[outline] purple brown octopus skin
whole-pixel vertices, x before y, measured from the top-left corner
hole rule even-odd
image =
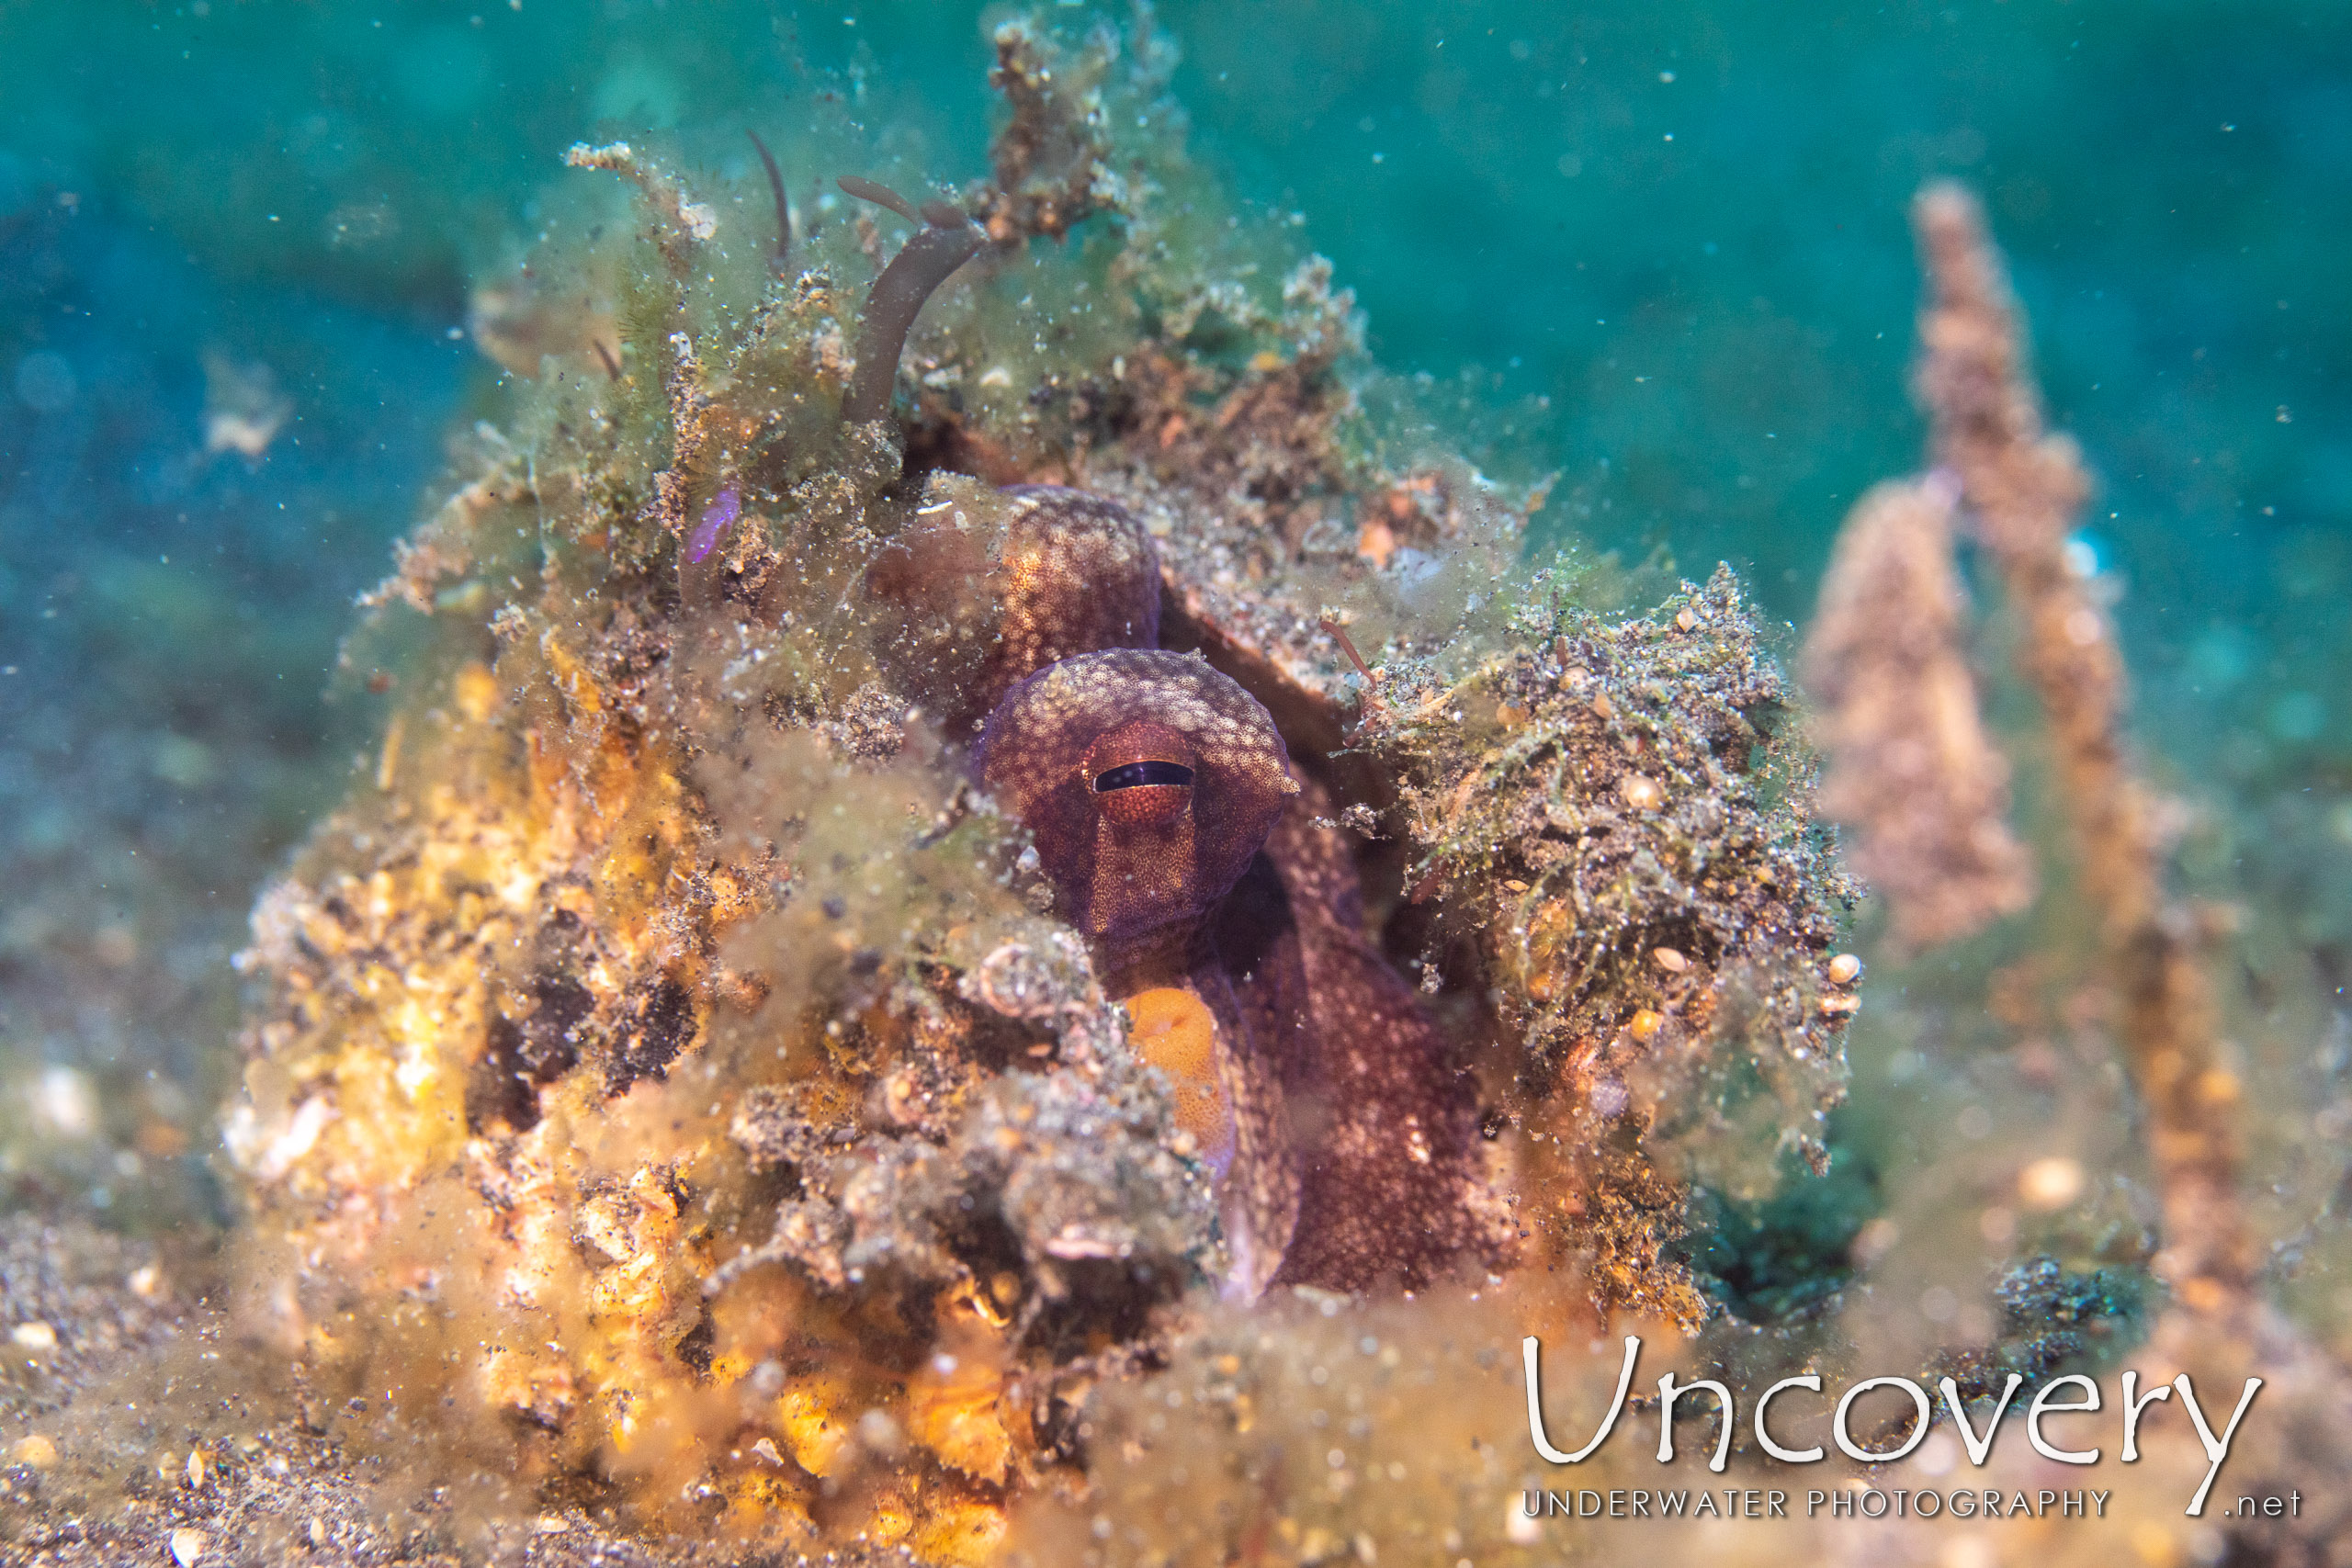
[[[884,657],[909,685],[929,692],[953,733],[985,716],[1017,681],[1068,657],[1110,648],[1149,648],[1158,642],[1161,592],[1159,560],[1146,531],[1124,507],[1084,491],[1056,486],[1014,486],[998,492],[1012,502],[1004,516],[978,523],[924,521],[893,538],[866,573],[867,591],[902,612]]]
[[[933,527],[903,536],[869,575],[869,588],[909,611],[899,652],[930,673],[936,701],[988,713],[974,757],[974,774],[1031,833],[1063,913],[1088,938],[1107,990],[1122,998],[1163,987],[1190,991],[1216,1021],[1216,1081],[1231,1121],[1233,1160],[1219,1177],[1219,1206],[1233,1262],[1223,1289],[1244,1300],[1281,1284],[1361,1291],[1385,1282],[1414,1288],[1476,1261],[1493,1268],[1509,1257],[1510,1226],[1486,1174],[1475,1080],[1365,931],[1361,884],[1321,785],[1297,775],[1274,719],[1246,689],[1197,657],[1158,649],[1159,565],[1140,525],[1113,502],[1059,487],[1018,487],[1014,514],[997,538]],[[975,615],[997,618],[992,636],[950,637]]]
[[[1028,828],[1066,915],[1091,942],[1103,986],[1115,998],[1170,988],[1191,993],[1214,1021],[1213,1077],[1231,1134],[1232,1159],[1218,1179],[1219,1210],[1232,1262],[1227,1291],[1246,1298],[1260,1294],[1284,1257],[1297,1222],[1299,1186],[1278,1070],[1260,1043],[1208,919],[1258,857],[1281,810],[1298,791],[1282,739],[1265,710],[1238,684],[1197,658],[1154,649],[1114,649],[1062,660],[1016,684],[989,716],[974,768],[983,783]]]

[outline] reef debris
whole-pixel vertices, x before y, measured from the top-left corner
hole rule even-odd
[[[840,182],[921,225],[887,266],[874,222],[817,220],[792,237],[797,276],[743,237],[686,157],[651,141],[575,148],[567,162],[626,180],[631,215],[549,230],[533,274],[588,316],[499,339],[534,362],[371,603],[351,661],[401,671],[374,765],[255,910],[245,1082],[229,1133],[254,1217],[241,1241],[244,1331],[288,1355],[325,1403],[391,1387],[390,1405],[327,1422],[355,1447],[401,1448],[414,1429],[525,1498],[587,1497],[634,1530],[695,1532],[793,1552],[890,1549],[940,1563],[987,1560],[1021,1498],[1086,1484],[1093,1399],[1157,1366],[1216,1302],[1416,1298],[1509,1271],[1577,1281],[1586,1312],[1632,1303],[1694,1323],[1704,1308],[1669,1249],[1695,1180],[1756,1191],[1791,1149],[1817,1159],[1853,997],[1828,956],[1846,886],[1809,819],[1807,762],[1777,720],[1785,692],[1727,570],[1631,619],[1600,608],[1595,575],[1521,565],[1529,508],[1432,442],[1372,427],[1353,302],[1274,226],[1244,230],[1182,154],[1159,41],[1099,28],[1074,45],[1035,18],[995,34],[1011,110],[989,183],[920,207],[860,175]],[[779,136],[778,171],[816,156]]]
[[[1499,1022],[1528,1046],[1517,1071],[1517,1104],[1544,1134],[1542,1157],[1567,1167],[1532,1187],[1556,1195],[1549,1211],[1527,1215],[1560,1247],[1589,1255],[1603,1299],[1698,1323],[1706,1311],[1685,1280],[1660,1263],[1660,1247],[1679,1227],[1678,1183],[1694,1177],[1741,1196],[1770,1188],[1783,1150],[1826,1169],[1820,1126],[1843,1092],[1842,1036],[1856,998],[1832,952],[1852,889],[1810,817],[1809,761],[1781,731],[1788,693],[1727,569],[1702,585],[1688,583],[1653,616],[1613,619],[1578,606],[1569,580],[1542,584],[1511,612],[1517,649],[1451,681],[1430,660],[1383,666],[1379,707],[1366,711],[1359,742],[1393,763],[1415,853],[1408,897],[1437,908],[1441,926],[1494,981]],[[1616,1172],[1599,1181],[1569,1174],[1577,1167]]]

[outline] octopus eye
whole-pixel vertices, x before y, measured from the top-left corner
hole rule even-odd
[[[1170,826],[1188,817],[1193,807],[1197,755],[1192,742],[1180,731],[1153,718],[1136,718],[1119,725],[1101,736],[1084,755],[1080,766],[1102,820],[1118,827],[1138,829]]]
[[[1092,781],[1092,789],[1098,794],[1152,785],[1190,786],[1193,781],[1193,771],[1179,762],[1154,760],[1128,763],[1107,770]]]

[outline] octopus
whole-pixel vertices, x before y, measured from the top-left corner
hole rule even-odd
[[[1507,640],[1442,670],[1431,605],[1501,577],[1518,529],[1450,467],[1361,474],[1334,456],[1347,306],[1306,261],[1283,285],[1299,313],[1228,382],[1159,326],[1055,355],[1023,391],[1027,265],[1049,299],[1069,269],[1012,252],[1071,213],[1032,194],[1116,191],[1078,135],[1078,161],[921,206],[866,180],[839,183],[912,226],[887,265],[869,223],[795,233],[781,192],[754,306],[706,311],[715,207],[626,143],[569,155],[639,186],[629,311],[576,319],[592,292],[547,286],[550,325],[510,443],[489,431],[473,478],[412,536],[376,602],[432,619],[371,774],[257,909],[249,966],[267,982],[228,1138],[254,1198],[256,1281],[322,1390],[406,1389],[399,1420],[465,1429],[528,1488],[569,1488],[592,1470],[662,1529],[709,1522],[803,1544],[866,1539],[940,1562],[981,1562],[1020,1493],[1086,1456],[1091,1390],[1136,1375],[1216,1294],[1241,1307],[1287,1290],[1384,1295],[1590,1249],[1616,1301],[1678,1310],[1660,1243],[1680,1200],[1628,1147],[1663,1106],[1720,1118],[1734,1089],[1698,1079],[1717,1031],[1804,1045],[1753,1059],[1811,1068],[1838,1003],[1800,973],[1828,940],[1808,843],[1741,782],[1773,691],[1729,586],[1690,591],[1677,620],[1614,623],[1516,587]],[[1402,624],[1357,705],[1305,605],[1325,591]],[[1001,260],[938,353],[906,348],[939,285],[993,245]],[[1027,56],[1014,28],[1008,80],[1071,82]],[[834,274],[874,275],[854,326]]]
[[[1355,1290],[1381,1281],[1422,1284],[1469,1255],[1492,1249],[1474,1084],[1408,987],[1364,933],[1363,895],[1346,845],[1329,826],[1328,793],[1302,778],[1267,707],[1199,656],[1154,648],[1160,569],[1142,526],[1111,502],[1076,491],[1025,486],[991,581],[1003,611],[978,693],[994,698],[973,752],[973,773],[1027,829],[1058,895],[1057,910],[1086,937],[1106,989],[1127,1003],[1143,1052],[1176,1086],[1180,1125],[1215,1172],[1231,1264],[1224,1290],[1246,1300],[1278,1283]],[[955,559],[946,544],[918,537],[904,558]]]
[[[1267,705],[1199,655],[1159,648],[1162,598],[1174,591],[1142,523],[1113,500],[1065,486],[1022,484],[997,492],[1007,504],[934,522],[920,508],[865,571],[883,669],[957,733],[972,728],[971,775],[1029,833],[1062,916],[1084,936],[1105,991],[1126,1006],[1137,1048],[1170,1078],[1179,1132],[1213,1175],[1229,1263],[1219,1290],[1245,1302],[1279,1284],[1342,1290],[1424,1285],[1472,1259],[1498,1265],[1508,1253],[1485,1169],[1476,1079],[1366,931],[1363,891],[1328,788],[1301,773]],[[924,299],[978,249],[977,231],[939,203],[920,209],[875,182],[846,178],[842,188],[924,223],[873,286],[844,423],[888,419],[888,378]],[[682,571],[700,572],[738,509],[724,491],[684,543]]]

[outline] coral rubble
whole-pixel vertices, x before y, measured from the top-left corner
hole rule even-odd
[[[918,206],[860,176],[841,183],[913,227],[887,265],[880,221],[821,196],[768,222],[653,144],[574,148],[572,188],[523,290],[484,304],[483,344],[522,378],[445,504],[413,535],[349,657],[403,671],[375,764],[254,913],[245,1088],[229,1131],[249,1198],[243,1323],[292,1357],[325,1422],[363,1447],[429,1426],[436,1451],[503,1475],[515,1508],[581,1497],[642,1529],[714,1531],[792,1551],[887,1546],[937,1562],[987,1559],[1021,1498],[1078,1493],[1101,1456],[1091,1410],[1192,1341],[1223,1281],[1225,1328],[1336,1290],[1425,1314],[1414,1293],[1536,1263],[1588,1281],[1576,1312],[1633,1305],[1696,1325],[1705,1308],[1672,1248],[1693,1181],[1754,1197],[1790,1151],[1819,1166],[1854,997],[1829,952],[1849,889],[1809,816],[1809,772],[1781,722],[1786,692],[1727,570],[1645,616],[1607,612],[1587,573],[1520,565],[1526,509],[1430,442],[1373,426],[1357,324],[1325,265],[1232,222],[1182,154],[1159,40],[1011,21],[995,37],[1009,111],[989,181]],[[842,145],[777,139],[791,178]]]

